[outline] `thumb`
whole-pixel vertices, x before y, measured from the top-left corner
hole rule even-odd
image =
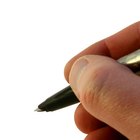
[[[98,119],[106,123],[120,132],[130,139],[138,139],[140,136],[139,132],[140,128],[140,118],[139,120],[140,112],[140,89],[139,91],[140,83],[140,78],[136,75],[131,72],[128,68],[118,63],[114,60],[110,58],[104,56],[92,55],[88,55],[80,58],[73,64],[69,77],[69,81],[72,88],[78,98],[86,110],[92,115]]]

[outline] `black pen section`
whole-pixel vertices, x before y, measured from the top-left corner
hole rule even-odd
[[[72,90],[70,86],[69,86],[65,88],[53,95],[47,99],[37,107],[43,111],[48,111],[46,112],[51,111],[53,111],[69,106],[79,102],[79,101]]]

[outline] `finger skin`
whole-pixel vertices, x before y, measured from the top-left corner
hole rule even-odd
[[[106,124],[100,121],[87,112],[82,105],[81,103],[77,108],[75,112],[75,122],[77,126],[82,132],[87,134],[93,131],[94,130],[96,130],[105,126],[106,126]]]
[[[75,112],[75,122],[78,128],[84,133],[88,134],[86,138],[84,139],[87,140],[95,140],[93,139],[98,140],[126,140],[128,139],[115,130],[108,126],[104,123],[100,121],[91,115],[86,111],[82,105],[83,104],[79,104]]]
[[[66,65],[64,70],[64,74],[67,81],[69,81],[69,73],[73,64],[76,60],[82,56],[92,54],[102,55],[109,56],[115,59],[117,59],[131,52],[140,48],[140,22],[137,22],[131,25],[119,32],[98,42],[90,46],[78,54],[69,61]]]
[[[92,132],[88,134],[86,138],[84,139],[87,140],[128,140],[128,139],[113,129],[111,127],[107,126],[105,127],[104,127],[95,131]]]

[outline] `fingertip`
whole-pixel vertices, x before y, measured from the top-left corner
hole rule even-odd
[[[64,76],[68,83],[69,81],[69,74],[71,70],[71,68],[74,62],[81,57],[87,55],[98,54],[96,55],[110,56],[110,53],[106,45],[104,40],[100,40],[102,41],[99,41],[91,45],[79,53],[67,62],[67,63],[64,68]]]

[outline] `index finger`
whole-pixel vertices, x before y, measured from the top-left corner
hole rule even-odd
[[[96,43],[90,46],[78,54],[74,57],[66,64],[64,72],[66,80],[68,81],[69,73],[73,64],[76,60],[82,56],[91,54],[102,55],[108,56],[114,58],[112,59],[117,59],[123,56],[124,55],[128,54],[140,48],[140,22],[137,22],[133,24],[124,29],[117,33]]]

